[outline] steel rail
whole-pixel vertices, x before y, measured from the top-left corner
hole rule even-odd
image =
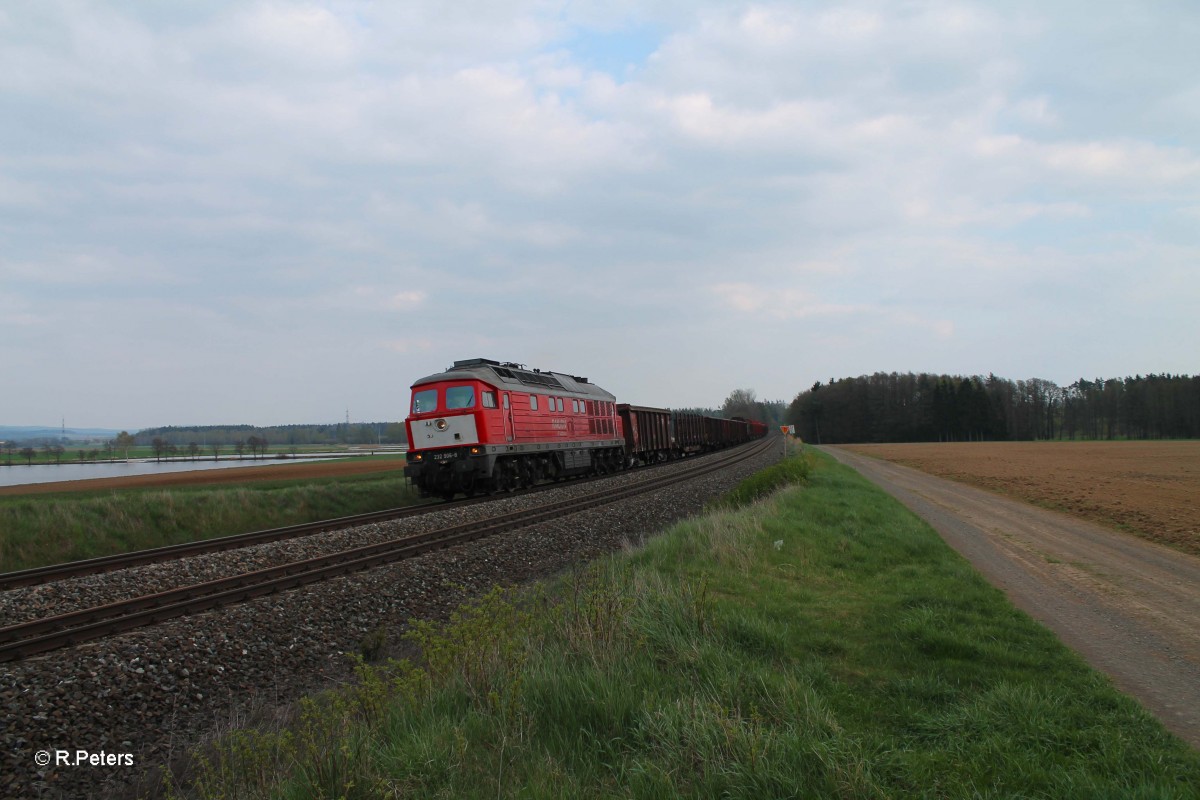
[[[176,559],[188,556],[234,549],[291,538],[427,513],[438,510],[479,502],[486,498],[472,498],[451,504],[423,504],[258,531],[249,532],[75,561],[0,574],[0,591],[50,582],[56,580],[116,570],[138,565]]]
[[[112,571],[140,565],[229,550],[384,521],[411,517],[442,510],[464,507],[511,495],[507,494],[480,496],[449,502],[433,502],[275,528],[187,542],[15,571],[0,574],[0,591],[47,583],[57,580]],[[546,483],[515,491],[510,494],[525,494],[548,490],[561,485],[557,483]],[[611,473],[586,479],[588,482],[608,478],[621,473]],[[675,462],[662,462],[659,466]]]
[[[362,570],[518,528],[525,527],[638,495],[722,469],[763,452],[770,445],[765,441],[757,447],[748,447],[671,475],[655,478],[610,492],[600,492],[477,521],[224,578],[12,626],[0,629],[0,662],[10,661],[230,604],[243,601]]]

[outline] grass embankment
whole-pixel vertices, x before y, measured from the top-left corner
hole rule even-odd
[[[906,797],[1191,798],[1200,784],[1200,758],[990,586],[924,524],[856,474],[821,457],[807,487],[787,489],[760,503],[681,524],[633,554],[613,556],[541,593],[493,593],[442,628],[420,624],[409,636],[425,654],[421,665],[360,666],[360,685],[301,703],[293,726],[281,732],[236,732],[199,761],[183,794],[205,797],[789,797]]]
[[[410,504],[418,500],[395,470],[385,472],[317,480],[261,482],[209,487],[160,489],[0,497],[0,573],[87,558],[391,508]]]

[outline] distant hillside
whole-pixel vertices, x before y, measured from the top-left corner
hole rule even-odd
[[[203,445],[220,444],[230,445],[240,441],[248,441],[250,437],[264,438],[273,446],[320,444],[402,444],[407,441],[403,422],[375,422],[371,423],[350,423],[302,424],[271,426],[231,425],[197,426],[174,426],[144,429],[134,434],[136,443],[149,445],[156,437],[176,446],[185,446],[192,442]]]
[[[121,431],[112,429],[90,428],[68,428],[64,430],[60,427],[36,426],[0,426],[0,440],[9,441],[38,441],[47,439],[58,440],[64,438],[72,441],[101,440],[114,438]]]

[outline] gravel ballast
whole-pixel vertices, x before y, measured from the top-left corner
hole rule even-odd
[[[348,678],[351,659],[369,633],[382,629],[393,640],[412,619],[443,619],[454,608],[498,584],[514,584],[554,575],[566,568],[635,542],[679,519],[701,512],[704,503],[780,457],[778,448],[723,470],[610,505],[359,573],[10,664],[0,665],[0,737],[5,763],[0,775],[0,796],[60,798],[120,796],[143,777],[215,731],[228,730],[259,709],[279,706]],[[5,624],[228,575],[550,502],[566,493],[591,494],[696,464],[690,460],[653,471],[625,473],[600,483],[568,483],[553,490],[393,521],[16,590],[0,594],[0,618]],[[61,764],[60,755],[76,762],[82,750],[102,763]],[[50,755],[49,765],[35,763],[42,753]]]

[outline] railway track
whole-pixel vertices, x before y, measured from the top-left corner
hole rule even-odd
[[[0,591],[46,583],[69,578],[124,569],[129,567],[172,560],[185,557],[229,550],[384,521],[420,515],[440,510],[479,503],[490,498],[472,498],[451,503],[432,503],[386,510],[259,531],[250,532],[123,553],[0,574]]]
[[[185,557],[231,550],[380,522],[407,518],[445,510],[465,507],[494,500],[496,496],[481,496],[449,502],[434,502],[264,530],[243,533],[39,567],[0,574],[0,592],[64,579],[113,571],[146,564],[163,562]],[[521,490],[512,494],[529,494],[553,489],[562,484],[548,483]],[[606,479],[610,475],[587,478],[587,482]]]
[[[680,471],[608,492],[603,491],[536,507],[317,557],[11,626],[0,629],[0,662],[12,661],[179,617],[263,596],[374,567],[615,502],[725,468],[757,455],[772,445],[765,441],[737,449]],[[177,551],[146,559],[147,551],[130,555],[144,557],[135,564],[194,553]],[[397,517],[367,515],[345,518],[336,522],[373,517],[339,527]],[[404,509],[407,515],[448,508],[449,503],[435,506]],[[258,534],[275,536],[253,542],[288,538],[283,528]],[[232,543],[237,537],[200,553],[246,545]],[[329,529],[327,523],[314,523],[312,532]]]

